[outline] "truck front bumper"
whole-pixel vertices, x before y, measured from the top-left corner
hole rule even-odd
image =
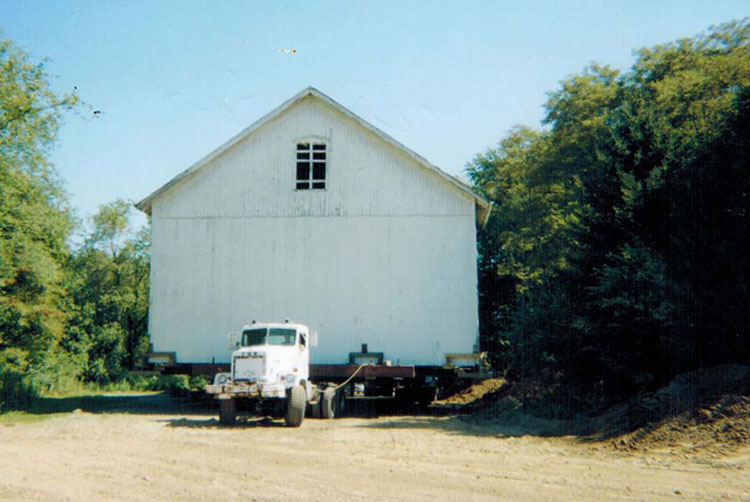
[[[259,383],[237,384],[232,383],[220,385],[208,385],[204,388],[206,393],[215,395],[218,399],[224,399],[234,397],[271,398],[282,398],[286,397],[286,387],[282,384],[269,384]]]

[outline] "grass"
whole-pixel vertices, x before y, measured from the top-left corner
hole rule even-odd
[[[160,375],[147,377],[135,376],[116,382],[100,385],[93,383],[84,383],[74,379],[60,381],[44,390],[40,390],[39,386],[19,386],[19,393],[6,396],[6,405],[0,399],[0,423],[32,421],[37,417],[70,412],[78,409],[91,413],[173,413],[193,409],[206,408],[206,398],[202,390],[207,380],[203,377],[190,378],[186,375]]]
[[[79,390],[68,394],[46,394],[34,398],[25,410],[11,410],[0,414],[0,424],[29,423],[67,414],[79,410],[89,413],[101,414],[114,413],[147,414],[164,414],[203,413],[210,410],[214,402],[198,394],[174,396],[165,391],[112,391],[108,389],[90,389]]]
[[[0,414],[0,425],[10,425],[32,423],[38,422],[52,418],[66,415],[66,413],[59,413],[37,414],[25,411],[11,411]]]
[[[133,391],[119,392],[110,392],[94,389],[84,389],[68,394],[52,393],[33,398],[26,410],[11,410],[0,414],[0,423],[8,424],[36,422],[48,418],[65,415],[78,409],[92,413],[123,412],[143,410],[147,400],[152,408],[157,400],[163,404],[168,404],[170,398],[153,398],[163,393],[157,392],[137,392]]]

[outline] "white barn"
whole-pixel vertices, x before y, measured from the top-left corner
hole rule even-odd
[[[177,363],[225,363],[230,357],[226,335],[254,319],[262,322],[289,319],[306,324],[319,332],[319,346],[311,352],[312,364],[344,364],[364,343],[397,365],[442,365],[446,353],[467,353],[476,350],[478,327],[476,255],[476,226],[485,224],[491,206],[462,182],[444,172],[313,87],[303,90],[137,204],[152,217],[151,305],[148,324],[154,352],[175,352]]]

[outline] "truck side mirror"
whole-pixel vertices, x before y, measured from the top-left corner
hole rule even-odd
[[[318,345],[318,333],[315,329],[310,332],[310,347],[317,347]]]

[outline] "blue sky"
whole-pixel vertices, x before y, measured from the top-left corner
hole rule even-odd
[[[97,206],[117,198],[139,200],[309,84],[314,86],[451,174],[460,174],[473,156],[492,146],[515,124],[539,125],[547,92],[556,89],[560,81],[595,61],[626,70],[633,62],[633,49],[696,35],[712,25],[749,15],[748,0],[556,1],[355,1],[307,2],[193,1],[68,1],[0,0],[0,29],[3,37],[13,40],[38,60],[47,57],[54,90],[69,91],[75,87],[92,109],[66,118],[52,158],[81,217],[92,215]],[[280,49],[296,49],[297,53],[282,53]],[[95,119],[92,110],[102,111]]]

